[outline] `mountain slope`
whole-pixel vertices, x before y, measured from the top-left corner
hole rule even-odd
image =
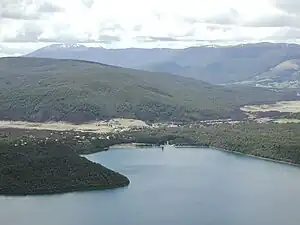
[[[74,122],[84,122],[99,119],[107,119],[116,117],[135,118],[143,120],[175,120],[179,121],[224,118],[241,116],[240,105],[265,102],[271,102],[297,96],[293,93],[276,92],[258,88],[228,89],[192,79],[163,73],[154,73],[131,69],[127,69],[83,61],[34,58],[1,58],[0,63],[0,119],[7,120],[20,120],[37,121],[60,120]]]
[[[155,72],[166,72],[189,77],[205,81],[210,83],[217,84],[247,80],[251,79],[283,61],[292,59],[300,56],[300,46],[295,44],[256,43],[258,44],[245,44],[233,46],[208,46],[192,47],[184,49],[140,49],[136,48],[122,49],[89,48],[81,46],[69,46],[66,49],[65,45],[53,45],[36,51],[28,55],[32,57],[40,57],[66,59],[78,59],[99,62],[107,64],[130,68],[143,69]]]
[[[246,80],[242,82],[238,82],[237,84],[245,84],[249,85],[265,87],[280,88],[300,88],[300,58],[296,58],[298,59],[294,59],[286,60],[282,62],[262,73],[249,80]]]
[[[185,49],[177,55],[168,61],[175,63],[180,66],[186,68],[182,70],[178,70],[177,74],[200,79],[212,83],[217,84],[236,81],[240,81],[251,78],[265,71],[269,68],[274,66],[281,62],[295,57],[300,56],[300,46],[291,44],[281,44],[260,43],[256,44],[250,44],[224,47],[206,48],[191,48]],[[166,63],[159,63],[161,64],[149,66],[149,69],[155,71],[160,71],[164,67]],[[167,72],[169,71],[165,70],[163,71]]]

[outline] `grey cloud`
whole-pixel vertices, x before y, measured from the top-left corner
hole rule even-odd
[[[115,24],[110,22],[105,24],[100,24],[97,35],[96,37],[93,37],[92,33],[87,33],[85,37],[81,38],[68,34],[67,31],[69,30],[70,26],[69,24],[61,24],[60,26],[56,26],[54,32],[58,36],[56,37],[44,39],[40,39],[40,41],[49,42],[58,42],[62,43],[64,42],[69,43],[67,42],[88,43],[102,43],[109,44],[115,42],[119,42],[121,39],[119,35],[112,33],[114,34],[107,34],[109,30],[109,32],[114,32],[120,30],[122,30],[122,28],[119,24]],[[62,31],[66,32],[64,33],[60,32]]]
[[[163,42],[206,42],[208,41],[213,42],[213,39],[212,41],[193,38],[196,29],[192,29],[182,35],[176,35],[178,36],[173,35],[167,36],[139,36],[135,37],[136,40],[141,43]],[[224,31],[225,32],[226,32],[232,29],[231,27],[227,27],[219,25],[209,25],[208,24],[207,29],[215,30],[219,29]],[[221,41],[221,39],[219,40],[215,40],[217,41]]]
[[[120,41],[120,37],[119,36],[109,35],[100,35],[100,36],[96,38],[92,38],[91,35],[88,35],[88,37],[80,39],[70,35],[69,35],[66,34],[51,38],[45,38],[43,37],[39,38],[40,43],[41,42],[48,43],[94,43],[111,44],[111,43]]]
[[[195,18],[189,17],[185,17],[184,16],[183,21],[190,24],[202,23],[205,21]]]
[[[215,16],[204,20],[204,22],[209,23],[223,25],[231,25],[238,24],[239,14],[236,10],[231,8],[226,12]]]
[[[193,28],[189,30],[184,34],[185,37],[194,36],[196,32],[196,28]]]
[[[37,13],[29,14],[25,14],[21,12],[13,11],[5,11],[0,13],[0,19],[2,18],[7,19],[24,20],[36,20],[40,18],[40,15],[36,14]]]
[[[213,43],[218,42],[223,40],[206,40],[191,38],[184,38],[180,37],[176,38],[172,37],[164,37],[146,36],[138,36],[135,38],[138,42],[143,43],[161,42],[184,42],[189,43],[187,42],[200,43]]]
[[[226,11],[221,14],[215,15],[215,16],[203,19],[199,18],[187,17],[182,18],[184,22],[191,24],[204,23],[206,23],[218,25],[237,25],[239,22],[239,14],[236,10],[231,8],[232,9],[230,9]]]
[[[161,13],[155,13],[154,16],[159,20],[161,20],[163,16]]]
[[[300,39],[300,29],[289,29],[284,35],[285,38],[290,39]]]
[[[171,37],[162,37],[152,36],[147,37],[152,41],[169,41],[167,42],[174,41],[178,41],[178,39]]]
[[[122,31],[123,29],[120,24],[117,24],[114,23],[110,24],[101,24],[100,27],[99,32],[102,33],[108,31]]]
[[[217,30],[221,30],[225,32],[233,28],[229,26],[234,26],[257,27],[289,27],[300,28],[300,4],[300,0],[276,0],[277,7],[281,6],[283,12],[269,16],[267,15],[255,20],[244,22],[240,19],[239,13],[235,9],[230,9],[223,13],[209,18],[203,19],[188,17],[183,18],[184,22],[191,24],[195,24],[199,23],[206,24],[206,28],[211,31]],[[293,14],[290,12],[295,12],[299,13],[299,15]]]
[[[75,38],[75,37],[68,35],[59,35],[61,36],[53,37],[49,37],[51,38],[45,37],[43,37],[39,38],[39,41],[45,43],[88,43],[92,41],[88,39],[84,39],[80,40]]]
[[[141,24],[137,24],[139,25],[135,25],[133,28],[133,31],[141,31],[142,27],[142,25]]]
[[[5,44],[1,44],[3,45],[0,45],[0,54],[5,55],[20,55],[25,54],[33,50],[34,49],[23,47],[25,48],[22,48],[10,47]]]
[[[121,39],[120,36],[116,35],[111,35],[101,34],[103,35],[99,35],[98,40],[99,44],[100,43],[110,44],[114,42],[118,42],[122,40]]]
[[[60,12],[64,10],[62,8],[51,3],[46,1],[23,0],[0,0],[0,19],[24,20],[37,20],[42,19],[45,13],[49,13]],[[36,10],[32,10],[33,7]],[[28,9],[32,9],[29,12]]]
[[[99,31],[97,36],[95,36],[91,33],[87,33],[83,36],[76,36],[69,32],[70,28],[70,24],[57,24],[53,28],[52,26],[54,35],[52,36],[45,36],[43,26],[43,22],[39,21],[25,21],[22,26],[17,32],[15,36],[2,37],[1,41],[9,43],[34,42],[43,42],[48,43],[48,42],[71,43],[103,43],[110,44],[115,42],[119,42],[121,39],[118,34],[108,34],[102,31]],[[110,30],[121,29],[120,25],[116,24],[112,27],[110,27]],[[2,22],[0,19],[0,24]],[[1,25],[0,30],[1,32]]]
[[[282,29],[278,31],[271,36],[270,35],[269,39],[280,40],[293,40],[297,39],[300,40],[300,29],[292,28],[282,28]]]
[[[272,15],[274,16],[260,18],[254,21],[253,21],[243,24],[244,26],[259,27],[289,27],[300,28],[300,16],[285,14],[281,14],[279,15]]]
[[[154,42],[175,42],[186,41],[190,42],[191,41],[195,41],[195,39],[193,37],[197,29],[193,28],[180,35],[169,34],[166,36],[136,36],[135,39],[139,42],[143,43],[143,42],[147,43]]]
[[[50,13],[63,12],[64,10],[64,9],[60,7],[49,2],[45,2],[41,4],[38,9],[37,12],[44,13]]]
[[[94,0],[82,0],[82,2],[87,8],[91,8],[93,6],[94,2]]]
[[[274,5],[279,9],[286,12],[291,14],[295,14],[300,15],[300,1],[298,0],[274,0]]]
[[[139,42],[143,43],[156,42],[162,41],[163,42],[174,42],[179,41],[178,39],[171,37],[166,37],[150,36],[137,36],[135,39]]]
[[[211,25],[207,25],[206,28],[206,29],[213,32],[214,31],[221,30],[222,32],[226,32],[232,30],[232,27],[224,26],[220,25],[216,25],[215,24]]]
[[[17,37],[10,38],[6,38],[2,41],[5,42],[38,42],[39,40],[39,36],[43,33],[41,28],[36,24],[32,22],[26,22],[22,27],[18,32],[19,33],[15,36]]]
[[[26,12],[26,8],[34,4],[33,0],[1,0],[0,3],[0,18],[9,19],[15,19],[30,20],[34,20],[39,18],[38,14],[33,12],[29,13]]]

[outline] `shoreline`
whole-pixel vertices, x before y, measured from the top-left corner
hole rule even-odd
[[[232,150],[230,150],[214,147],[209,147],[216,150],[230,153],[239,155],[249,157],[258,159],[271,162],[276,163],[289,165],[293,166],[300,167],[300,162],[299,164],[286,161],[282,160],[278,160],[270,158],[248,154]]]
[[[239,155],[249,157],[258,159],[271,162],[289,165],[293,166],[300,167],[300,164],[287,161],[274,159],[260,156],[249,154],[244,153],[234,150],[230,150],[212,146],[208,146],[192,145],[182,145],[178,146],[174,145],[171,145],[172,147],[177,148],[209,148],[211,149],[225,152]],[[114,145],[109,147],[108,151],[112,149],[110,148],[115,148],[122,149],[127,147],[132,148],[141,148],[141,146],[134,145],[130,144],[122,144],[118,145]],[[152,148],[158,147],[160,146],[154,146],[150,144],[143,146]],[[92,153],[92,154],[99,153],[101,152],[94,152],[96,153]]]
[[[0,196],[12,197],[39,196],[43,196],[60,194],[64,194],[80,192],[100,191],[109,190],[127,187],[130,183],[130,181],[127,177],[127,182],[116,184],[112,186],[100,186],[80,187],[76,188],[76,187],[68,189],[54,190],[51,191],[47,190],[41,190],[36,192],[30,193],[12,193],[6,192],[1,193],[0,191]],[[242,156],[249,157],[256,159],[282,164],[293,166],[300,167],[300,164],[290,162],[282,160],[278,160],[270,158],[248,154],[243,153],[235,150],[231,150],[210,146],[188,145],[182,145],[178,146],[174,145],[170,145],[174,148],[198,148],[214,150]],[[159,146],[155,146],[151,144],[141,143],[125,143],[123,144],[110,146],[108,150],[113,150],[110,148],[116,148],[123,149],[128,148],[137,149],[144,147],[137,144],[143,144],[147,148],[159,148]],[[91,155],[89,154],[82,154],[81,157],[85,157],[85,155]],[[91,154],[100,153],[103,151],[99,151]]]
[[[120,185],[109,187],[95,187],[79,188],[75,188],[67,190],[68,189],[62,190],[56,190],[51,192],[43,191],[32,193],[1,193],[0,191],[0,196],[11,197],[21,197],[32,196],[30,197],[37,196],[46,196],[59,195],[75,193],[81,193],[95,191],[104,191],[117,189],[121,188],[125,188],[129,186],[130,182],[129,178],[128,180],[128,183]]]
[[[152,144],[142,143],[121,143],[123,144],[118,144],[112,145],[108,147],[108,150],[112,148],[116,148],[120,149],[125,148],[141,148],[154,147],[158,147]]]

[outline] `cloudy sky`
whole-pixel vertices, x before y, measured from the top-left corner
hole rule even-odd
[[[212,44],[233,44],[243,42],[271,41],[278,42],[293,42],[300,43],[300,0],[173,0],[84,0],[0,0],[0,56],[7,55],[16,55],[23,54],[52,43],[84,43],[88,45],[96,45],[111,48],[142,47],[171,47],[178,48],[195,45]]]

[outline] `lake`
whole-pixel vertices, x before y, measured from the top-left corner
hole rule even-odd
[[[0,224],[7,225],[152,225],[263,225],[298,225],[300,221],[300,168],[210,149],[184,148],[176,148],[168,147],[163,151],[157,148],[149,149],[116,149],[87,156],[91,160],[100,163],[129,177],[131,183],[129,187],[103,191],[81,192],[44,196],[6,197],[0,196]]]

